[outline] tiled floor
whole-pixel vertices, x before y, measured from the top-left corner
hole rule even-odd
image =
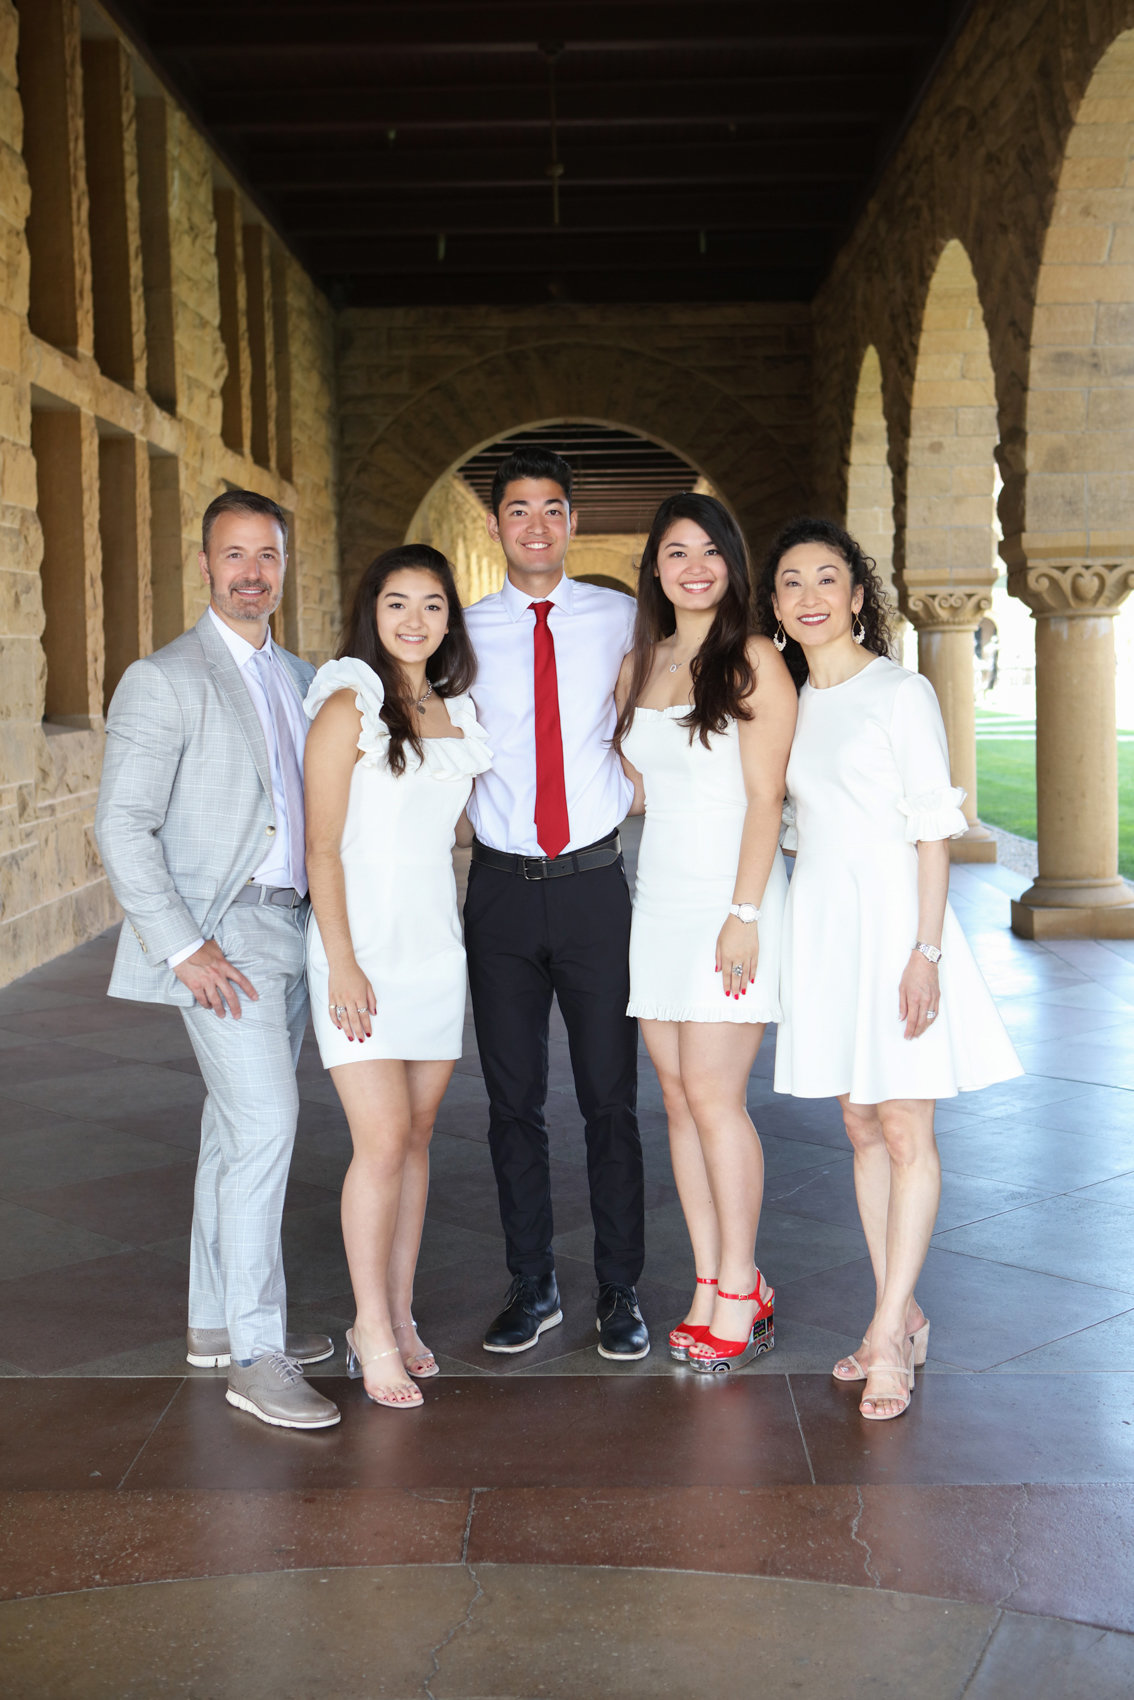
[[[485,1695],[706,1695],[760,1688],[764,1696],[890,1695],[1116,1699],[1134,1692],[1134,945],[1021,943],[1007,932],[1008,900],[1024,882],[996,868],[956,868],[953,899],[1028,1067],[1026,1079],[943,1104],[937,1117],[946,1185],[920,1298],[933,1321],[931,1356],[907,1418],[887,1426],[859,1420],[856,1390],[831,1382],[830,1363],[858,1339],[871,1296],[838,1110],[772,1094],[770,1042],[753,1075],[749,1100],[765,1142],[768,1182],[758,1259],[777,1289],[776,1351],[723,1387],[670,1366],[663,1336],[685,1305],[692,1269],[668,1163],[659,1091],[643,1056],[640,1103],[648,1173],[648,1264],[639,1289],[656,1347],[639,1365],[611,1366],[595,1354],[586,1174],[562,1031],[553,1035],[550,1115],[564,1324],[516,1360],[488,1359],[478,1341],[506,1283],[485,1133],[485,1097],[471,1037],[439,1119],[416,1312],[443,1370],[418,1414],[378,1412],[331,1359],[316,1379],[343,1404],[342,1426],[317,1436],[271,1431],[224,1406],[220,1376],[184,1365],[185,1263],[201,1085],[177,1014],[106,1000],[110,935],[0,991],[0,1634],[6,1693],[33,1696]],[[301,1120],[284,1227],[293,1323],[341,1332],[352,1311],[336,1208],[349,1143],[333,1091],[310,1047],[301,1062]]]

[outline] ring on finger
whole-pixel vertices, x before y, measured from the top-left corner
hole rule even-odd
[[[743,974],[743,970],[742,966],[738,964],[734,964],[732,968],[732,974],[735,976],[740,976]]]
[[[926,1021],[932,1021],[936,1019],[938,1012],[937,1010],[928,1010],[926,1013]]]

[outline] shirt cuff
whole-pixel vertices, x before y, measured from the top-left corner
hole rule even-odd
[[[174,969],[191,956],[198,950],[203,947],[204,939],[199,937],[190,945],[169,956],[166,960],[167,965],[170,969]]]

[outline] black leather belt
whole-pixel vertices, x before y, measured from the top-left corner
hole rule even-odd
[[[554,858],[533,857],[501,852],[489,847],[474,839],[471,852],[472,860],[502,871],[521,875],[527,881],[538,881],[562,877],[612,865],[621,855],[620,837],[617,829],[604,838],[580,849]]]
[[[249,881],[238,892],[233,900],[236,903],[264,905],[293,909],[306,901],[306,896],[299,894],[295,888],[266,886]]]

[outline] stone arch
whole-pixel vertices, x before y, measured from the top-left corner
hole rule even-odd
[[[903,585],[905,599],[919,610],[918,583],[948,584],[960,591],[985,595],[993,579],[993,505],[998,437],[997,401],[987,333],[972,265],[962,242],[952,238],[942,250],[927,293],[918,345],[910,413]]]
[[[344,574],[348,584],[375,551],[402,541],[421,501],[436,481],[479,448],[519,427],[568,420],[620,425],[667,445],[698,468],[734,509],[756,554],[773,529],[808,503],[805,477],[790,463],[768,427],[746,405],[699,370],[618,343],[561,339],[530,343],[472,361],[410,395],[343,472],[341,526]]]
[[[910,405],[903,560],[899,591],[902,608],[918,630],[919,667],[935,686],[945,721],[954,781],[968,793],[963,807],[971,829],[953,848],[959,860],[995,860],[995,841],[978,823],[973,662],[975,628],[990,605],[994,580],[996,454],[999,437],[997,399],[987,331],[973,268],[963,244],[954,237],[942,248],[925,299]]]
[[[894,542],[893,483],[889,460],[889,439],[883,402],[882,369],[877,349],[871,343],[862,357],[852,419],[846,486],[846,528],[875,561],[880,578],[893,595],[893,546]]]
[[[1030,559],[1134,556],[1134,324],[1134,29],[1121,34],[1103,55],[1081,101],[1067,143],[1037,281],[1026,409],[1025,540],[1006,539],[1006,546]]]
[[[1134,936],[1134,893],[1118,878],[1114,615],[1134,587],[1134,167],[1134,28],[1112,39],[1085,88],[1066,142],[1036,286],[1026,403],[1023,520],[1004,540],[1010,590],[1030,607],[1036,620],[1036,667],[1038,879],[1013,909],[1013,926],[1027,936],[1094,933],[1100,936]]]

